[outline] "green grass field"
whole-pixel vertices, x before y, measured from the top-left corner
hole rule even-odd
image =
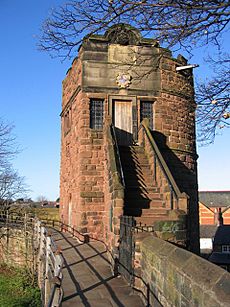
[[[41,305],[40,296],[40,292],[38,287],[34,286],[31,279],[28,274],[23,271],[13,268],[8,267],[4,265],[0,265],[0,307],[25,307],[29,306],[34,307],[40,307]]]
[[[59,208],[35,208],[33,209],[35,213],[38,217],[40,219],[44,219],[55,220],[59,221]]]

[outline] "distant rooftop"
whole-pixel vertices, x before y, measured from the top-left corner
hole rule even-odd
[[[216,245],[229,245],[230,243],[230,225],[222,225],[218,227],[216,233],[215,232],[214,243]]]
[[[230,254],[218,252],[213,252],[215,253],[212,253],[208,260],[216,264],[230,264]]]
[[[199,201],[208,207],[226,207],[230,206],[230,191],[200,191],[199,194]]]
[[[200,225],[200,238],[213,238],[215,236],[218,226],[216,225]]]

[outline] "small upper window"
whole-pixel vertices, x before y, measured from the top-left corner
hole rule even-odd
[[[102,99],[90,99],[90,128],[93,129],[98,130],[102,130],[103,128],[104,109],[104,100]]]
[[[63,118],[64,116],[64,133],[66,134],[70,131],[71,125],[71,109],[69,109],[64,113]]]
[[[222,253],[230,253],[230,245],[222,245]]]
[[[149,119],[150,130],[151,129],[153,129],[153,103],[148,101],[141,101],[140,104],[140,121],[141,121],[145,118]]]

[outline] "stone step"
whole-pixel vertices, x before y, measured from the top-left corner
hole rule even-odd
[[[123,173],[124,175],[125,181],[129,182],[130,181],[134,181],[138,182],[138,181],[147,183],[149,182],[155,184],[155,181],[153,177],[152,176],[152,175],[147,176],[146,174],[130,174]]]
[[[130,152],[126,151],[128,152],[122,151],[119,152],[120,156],[125,157],[132,157],[130,156],[135,157],[142,157],[146,159],[147,157],[145,153],[146,152],[141,151],[143,152],[139,152],[129,151]]]
[[[143,216],[137,217],[135,217],[135,219],[137,223],[142,223],[140,224],[145,225],[150,226],[154,224],[154,222],[159,221],[164,221],[169,220],[169,217],[166,215],[155,215],[153,216],[149,216],[141,217]]]
[[[150,174],[151,172],[151,170],[149,164],[143,165],[132,165],[130,164],[125,167],[122,167],[123,172],[125,173],[140,172],[145,173],[146,171],[146,174]]]
[[[145,152],[141,151],[137,152],[133,151],[121,151],[119,152],[120,156],[127,157],[132,157],[130,156],[135,157],[142,157],[147,158]]]
[[[132,208],[125,208],[125,212],[126,211],[131,215],[135,215],[135,213],[139,213],[141,210],[141,216],[147,217],[151,217],[157,215],[157,216],[166,215],[168,216],[168,212],[169,210],[165,208],[154,208],[148,209]]]
[[[142,187],[138,185],[135,185],[126,187],[126,191],[131,192],[131,191],[135,192],[138,191],[142,191],[150,193],[153,192],[153,193],[157,193],[159,192],[159,188],[156,186],[154,180],[152,183],[154,184],[145,188]]]
[[[148,160],[145,154],[126,154],[122,153],[121,155],[120,153],[120,158],[125,162],[129,160],[132,160],[134,162],[141,163],[141,162],[145,163],[149,161]]]
[[[125,178],[125,184],[127,188],[132,187],[130,186],[146,187],[153,188],[155,185],[154,181],[150,178],[146,179],[140,178]]]
[[[153,200],[145,198],[139,199],[129,199],[125,198],[125,207],[132,208],[138,208],[143,209],[143,208],[147,209],[154,208],[163,208],[163,202],[160,200]]]
[[[133,146],[119,146],[119,151],[122,152],[144,152],[144,147],[137,145]]]
[[[136,172],[132,171],[133,172],[123,172],[125,178],[130,179],[135,178],[133,179],[137,178],[149,180],[152,179],[150,180],[154,180],[154,179],[150,171],[145,173],[144,171],[144,173],[140,171],[136,170]]]
[[[148,173],[144,173],[140,172],[136,171],[138,172],[134,172],[126,173],[128,172],[123,172],[124,176],[127,180],[130,179],[136,179],[136,178],[140,179],[144,180],[143,179],[148,181],[152,180],[153,181],[154,179],[150,171],[148,175]]]
[[[125,190],[125,197],[130,200],[133,199],[146,198],[152,200],[160,200],[160,193],[154,192],[149,192],[138,190],[127,190],[129,189]]]

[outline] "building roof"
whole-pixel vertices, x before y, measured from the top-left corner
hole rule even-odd
[[[215,235],[213,244],[216,245],[221,245],[230,244],[230,225],[222,225],[218,227]]]
[[[215,235],[216,231],[218,227],[217,225],[200,225],[200,238],[213,238]]]
[[[199,194],[199,201],[201,202],[208,207],[226,207],[230,206],[230,191],[200,191]]]
[[[210,256],[208,260],[213,263],[218,264],[230,264],[230,255],[229,253],[213,252]]]

